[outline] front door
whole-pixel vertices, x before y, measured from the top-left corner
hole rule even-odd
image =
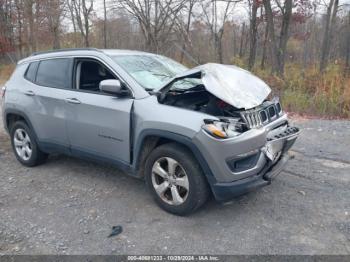
[[[75,60],[74,65],[74,89],[68,92],[66,97],[67,109],[67,131],[72,152],[76,154],[86,155],[114,161],[120,161],[126,164],[130,163],[130,114],[133,102],[133,99],[128,97],[120,98],[100,92],[99,88],[99,84],[102,80],[118,78],[103,64],[97,60],[80,58]]]

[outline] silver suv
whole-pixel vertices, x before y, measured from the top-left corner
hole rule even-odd
[[[219,201],[226,201],[256,188],[268,185],[281,170],[290,157],[287,152],[298,136],[298,128],[290,126],[277,98],[269,99],[271,90],[263,81],[246,71],[234,66],[215,64],[205,64],[189,70],[181,64],[163,56],[136,51],[85,49],[67,49],[35,54],[19,62],[14,73],[3,89],[2,102],[4,126],[10,135],[15,156],[24,166],[33,166],[43,163],[50,153],[61,153],[96,160],[115,165],[135,177],[144,178],[149,189],[158,205],[169,212],[180,215],[189,214],[204,204],[211,194]]]

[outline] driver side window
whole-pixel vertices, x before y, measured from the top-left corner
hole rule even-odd
[[[99,85],[101,81],[111,79],[117,79],[108,68],[101,63],[93,59],[76,59],[75,64],[75,87],[77,90],[100,93]]]

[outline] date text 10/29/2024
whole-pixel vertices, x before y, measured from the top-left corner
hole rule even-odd
[[[197,256],[191,255],[186,256],[180,255],[153,255],[155,256],[147,255],[140,255],[136,256],[129,256],[127,257],[128,261],[219,261],[219,259],[217,256],[205,255],[195,255]]]

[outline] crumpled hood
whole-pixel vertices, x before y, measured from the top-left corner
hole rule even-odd
[[[267,84],[260,79],[249,72],[236,66],[211,63],[201,65],[187,71],[176,77],[171,81],[165,85],[162,89],[177,81],[188,77],[201,78],[203,84],[206,90],[216,97],[237,108],[249,109],[260,105],[267,97],[270,94],[271,90]]]

